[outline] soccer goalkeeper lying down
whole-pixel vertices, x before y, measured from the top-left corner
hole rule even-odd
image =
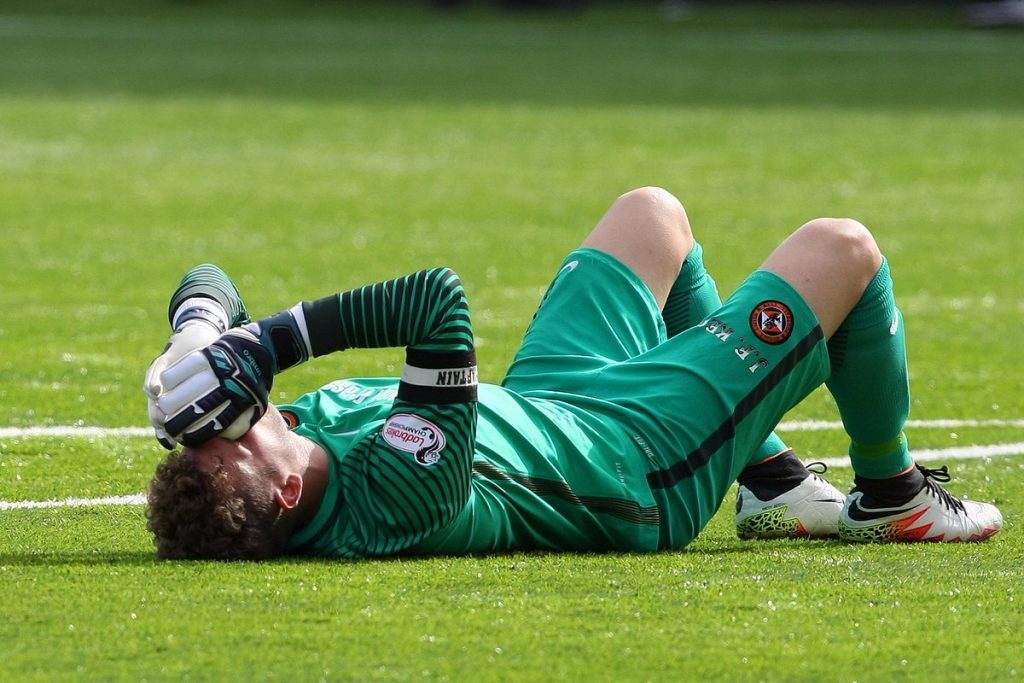
[[[553,281],[501,386],[478,383],[470,309],[459,277],[449,269],[428,270],[298,305],[252,323],[232,281],[212,264],[188,272],[170,301],[169,316],[174,334],[147,374],[145,386],[156,436],[168,449],[184,443],[159,466],[149,492],[148,522],[161,558],[266,558],[288,553],[363,558],[397,554],[458,554],[516,550],[649,551],[686,546],[707,524],[734,481],[739,481],[736,523],[741,538],[837,537],[846,541],[981,541],[1001,529],[1001,513],[992,505],[960,500],[943,488],[947,472],[915,465],[902,430],[910,409],[903,330],[886,261],[866,228],[851,219],[813,219],[787,238],[723,305],[679,201],[664,189],[640,188],[618,198],[579,248],[568,255]],[[772,430],[784,414],[824,381],[834,396],[848,434],[857,484],[848,496],[812,472]],[[274,375],[317,356],[358,347],[406,347],[402,377],[339,380],[278,408],[267,402]]]

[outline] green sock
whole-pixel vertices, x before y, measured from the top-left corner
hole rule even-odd
[[[670,292],[663,310],[663,318],[665,322],[667,335],[671,338],[705,319],[711,312],[719,308],[722,304],[715,282],[706,269],[702,258],[703,252],[700,244],[696,243],[686,259],[679,275]],[[773,432],[752,456],[750,462],[755,463],[786,450],[787,446],[779,436]]]
[[[708,315],[722,305],[715,282],[706,269],[702,258],[703,248],[697,242],[685,260],[681,271],[670,292],[663,310],[663,317],[668,337],[673,337],[703,320]]]
[[[832,373],[826,384],[836,401],[846,430],[851,439],[849,453],[856,475],[869,478],[888,478],[908,469],[913,463],[903,429],[909,414],[910,405],[904,329],[902,316],[895,303],[888,263],[884,261],[858,303],[828,342]]]

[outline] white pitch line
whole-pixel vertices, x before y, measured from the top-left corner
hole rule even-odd
[[[1024,442],[956,447],[941,449],[921,449],[913,451],[915,460],[922,462],[941,460],[963,460],[1015,455],[1024,455]],[[73,507],[126,505],[143,505],[146,501],[146,495],[141,493],[130,495],[112,496],[89,499],[77,498],[67,498],[63,500],[0,502],[0,511],[31,509],[47,509]],[[849,458],[845,456],[834,456],[820,459],[829,467],[840,468],[849,467]]]
[[[35,438],[58,437],[85,438],[116,437],[132,437],[153,436],[153,428],[133,427],[114,427],[62,426],[44,426],[42,427],[0,427],[0,438]]]
[[[81,437],[148,437],[152,435],[150,428],[132,427],[111,428],[95,427],[51,426],[22,428],[16,427],[0,428],[0,438]],[[921,462],[945,460],[964,460],[1024,454],[1024,442],[989,444],[953,447],[940,449],[914,449],[914,459]],[[143,505],[147,501],[144,493],[92,498],[66,498],[61,500],[0,502],[0,511],[28,509],[45,509],[92,506]],[[930,420],[911,420],[906,425],[911,428],[1013,427],[1024,427],[1024,420],[1016,419],[1001,420],[945,419]],[[816,431],[842,429],[841,421],[786,421],[778,425],[779,431]],[[845,456],[833,456],[819,459],[830,467],[840,468],[849,466],[849,458]]]
[[[1024,419],[988,419],[984,420],[970,419],[943,419],[921,420],[912,419],[907,421],[906,427],[912,429],[950,429],[976,427],[989,428],[1024,428]],[[809,420],[803,421],[785,421],[778,424],[777,429],[781,431],[817,431],[838,430],[843,428],[841,421]]]
[[[1024,454],[1024,442],[966,446],[939,449],[913,449],[912,453],[915,461],[923,462],[945,460],[964,460],[1003,456],[1019,455]],[[830,467],[849,467],[849,456],[834,456],[820,459],[820,460]]]
[[[73,507],[128,505],[141,505],[146,503],[146,494],[138,493],[133,495],[111,496],[88,499],[84,498],[66,498],[62,500],[32,501],[20,501],[14,502],[0,501],[0,511],[27,509],[44,509]]]
[[[0,427],[0,438],[59,438],[152,437],[152,429],[148,427],[105,427],[57,425],[55,426],[21,427]],[[906,426],[911,429],[952,429],[976,427],[981,428],[1024,428],[1024,419],[946,419],[916,420],[912,419],[907,422]],[[780,431],[817,431],[842,430],[841,421],[814,420],[780,422],[777,428]]]

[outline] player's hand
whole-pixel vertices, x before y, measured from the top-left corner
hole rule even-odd
[[[185,325],[172,335],[162,354],[153,361],[146,373],[143,390],[147,396],[149,417],[154,428],[155,436],[159,443],[169,450],[174,448],[177,444],[168,434],[164,428],[167,418],[158,405],[158,399],[164,391],[160,378],[162,373],[190,353],[204,347],[217,340],[221,333],[215,327],[202,321],[195,321]]]
[[[218,436],[237,440],[266,412],[273,379],[273,353],[261,344],[259,337],[260,329],[256,323],[227,331],[211,344],[200,350],[194,351],[163,371],[160,380],[164,390],[157,400],[158,408],[166,418],[163,427],[170,438],[190,446],[198,446]]]

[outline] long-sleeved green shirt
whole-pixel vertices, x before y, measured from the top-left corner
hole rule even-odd
[[[290,552],[328,556],[359,557],[395,554],[458,554],[523,549],[580,550],[657,550],[659,513],[646,480],[646,462],[637,443],[619,422],[567,401],[524,396],[499,386],[477,383],[472,327],[466,297],[458,277],[449,268],[425,271],[297,305],[287,312],[260,322],[273,327],[288,315],[288,326],[301,331],[303,350],[285,353],[301,360],[344,349],[363,347],[406,347],[406,364],[401,378],[338,380],[279,408],[296,432],[323,447],[330,458],[330,478],[319,512],[287,543]]]

